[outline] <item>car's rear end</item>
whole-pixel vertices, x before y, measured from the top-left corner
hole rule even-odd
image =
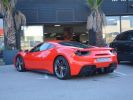
[[[71,74],[73,75],[91,73],[101,72],[104,73],[108,73],[112,72],[116,69],[117,65],[117,55],[115,51],[111,48],[103,48],[91,47],[93,48],[85,49],[78,49],[76,50],[75,48],[75,53],[73,55],[73,61],[71,61]]]
[[[100,72],[104,73],[108,73],[112,72],[116,69],[118,61],[117,63],[117,54],[114,50],[113,48],[103,47],[97,47],[85,45],[81,43],[75,42],[61,42],[59,43],[63,46],[65,46],[60,48],[65,48],[67,49],[62,52],[66,51],[66,53],[68,59],[67,59],[69,63],[71,71],[71,75],[73,76],[74,75],[94,73]],[[70,52],[68,54],[68,51],[72,51]]]

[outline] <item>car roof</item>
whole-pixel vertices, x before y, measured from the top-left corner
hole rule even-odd
[[[117,35],[116,38],[124,34],[131,33],[133,34],[133,30],[126,30],[128,31],[124,31]]]
[[[128,30],[120,33],[123,34],[121,33],[133,32],[133,30]]]

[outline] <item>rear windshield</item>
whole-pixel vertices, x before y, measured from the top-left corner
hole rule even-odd
[[[60,42],[59,44],[66,46],[69,46],[81,48],[90,48],[92,46],[88,45],[90,46],[80,43],[81,42],[75,42],[71,41],[73,42],[69,41],[71,42]]]

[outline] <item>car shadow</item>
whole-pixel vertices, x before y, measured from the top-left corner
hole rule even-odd
[[[54,75],[49,73],[50,72],[44,71],[39,71],[41,70],[37,71],[39,70],[33,70],[28,72],[33,73],[44,76],[45,75],[49,76],[50,77],[56,77]]]
[[[105,74],[97,74],[86,76],[74,76],[69,80],[89,80],[87,79],[94,81],[99,81],[100,78],[114,78],[121,77],[115,73],[107,73]]]
[[[120,77],[114,73],[106,73],[104,74],[98,74],[88,75],[84,75],[80,76],[82,75],[73,76],[67,79],[65,79],[66,81],[77,80],[89,80],[87,79],[94,81],[98,81],[99,79],[104,77],[113,78]],[[47,78],[52,78],[57,79],[55,75],[51,74],[46,71],[43,71],[33,70],[28,72],[32,73],[43,76],[48,76],[46,77],[45,78],[49,77]]]

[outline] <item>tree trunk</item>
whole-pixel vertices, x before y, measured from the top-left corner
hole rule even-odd
[[[96,32],[92,29],[90,30],[89,31],[89,35],[88,33],[89,41],[88,43],[91,45],[94,45],[95,47],[96,43]]]
[[[2,14],[3,18],[4,25],[3,29],[4,27],[4,35],[5,49],[11,50],[14,49],[22,49],[20,48],[21,30],[21,26],[27,25],[26,24],[26,19],[24,15],[24,14],[19,11],[18,12],[15,8],[16,0],[6,0],[8,1],[2,0],[4,1],[0,0],[0,14]]]
[[[102,32],[97,32],[96,35],[96,46],[103,47],[101,46],[106,46],[105,39],[104,41]]]
[[[4,25],[3,29],[4,27],[5,41],[5,48],[8,49],[15,49],[16,45],[15,31],[14,26],[13,18],[12,14],[6,14],[4,17]]]
[[[90,30],[89,31],[89,36],[88,34],[89,38],[89,44],[94,46],[103,47],[101,46],[106,46],[106,44],[103,38],[102,32],[96,32],[92,29]]]

